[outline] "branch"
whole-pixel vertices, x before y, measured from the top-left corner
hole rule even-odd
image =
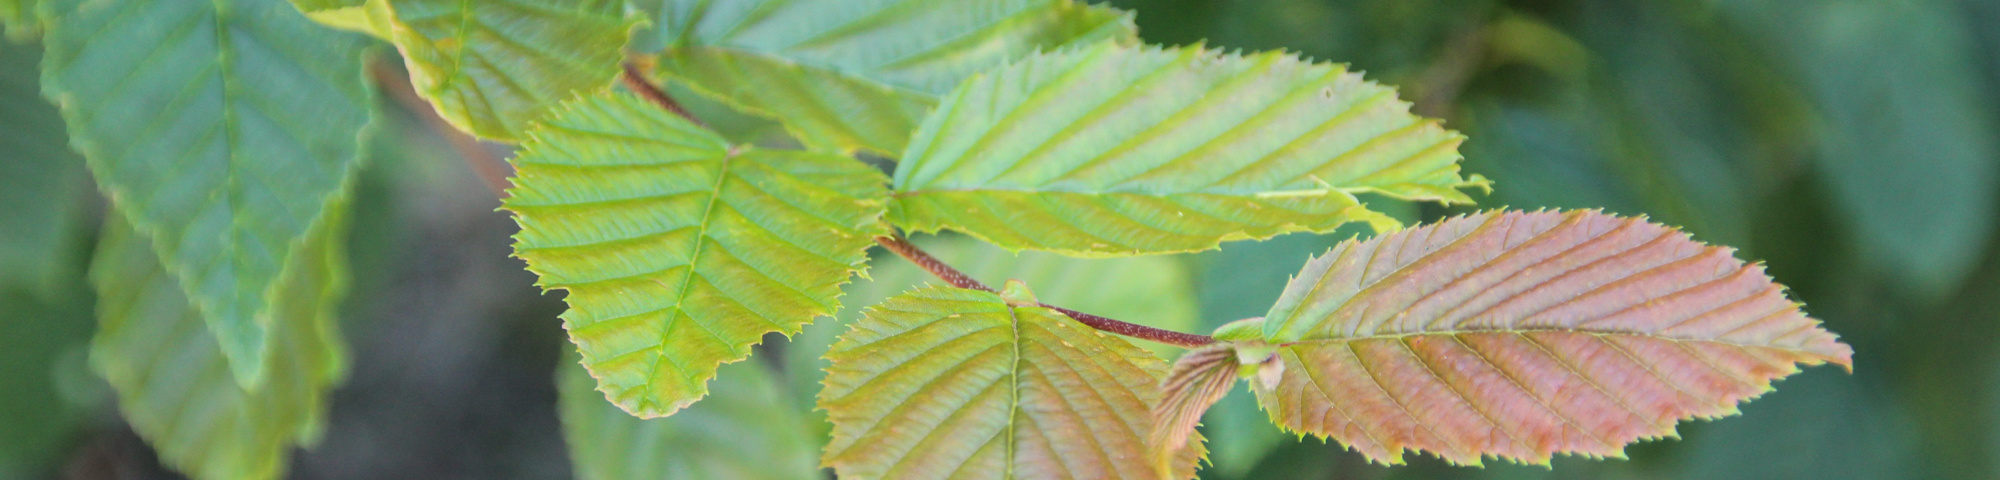
[[[676,114],[700,126],[707,127],[704,123],[687,110],[664,91],[647,80],[637,65],[628,62],[623,65],[623,72],[620,78],[627,88],[660,107]]]
[[[1130,323],[1047,304],[1041,302],[1041,306],[1064,314],[1086,325],[1099,330],[1160,343],[1190,348],[1203,346],[1216,342],[1211,337],[1162,329]],[[876,237],[877,243],[905,258],[955,287],[991,292],[995,290],[923,251],[903,237]]]
[[[415,116],[449,144],[492,192],[503,197],[510,186],[508,179],[513,170],[511,165],[487,148],[482,142],[452,125],[438,114],[430,103],[419,96],[405,75],[400,75],[391,67],[380,61],[369,63],[369,72],[381,90],[388,93],[391,98]]]

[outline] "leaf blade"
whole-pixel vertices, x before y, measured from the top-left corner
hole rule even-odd
[[[1197,438],[1196,427],[1205,412],[1224,397],[1236,382],[1238,367],[1236,350],[1233,345],[1219,344],[1190,350],[1177,359],[1161,384],[1162,400],[1152,409],[1151,458],[1157,470],[1167,470],[1171,462],[1190,441]]]
[[[217,2],[67,1],[43,4],[46,54],[43,67],[44,94],[61,107],[74,148],[84,155],[101,188],[135,229],[149,238],[161,260],[220,337],[237,380],[248,387],[259,382],[275,285],[290,257],[311,230],[318,227],[360,164],[359,142],[371,120],[372,91],[361,77],[361,39],[315,26],[288,3],[254,0]]]
[[[157,450],[163,462],[197,479],[279,479],[292,447],[316,442],[326,418],[329,392],[345,376],[346,354],[335,311],[346,288],[346,260],[343,251],[344,221],[336,217],[317,229],[280,282],[281,302],[274,312],[273,347],[267,353],[271,377],[252,392],[232,379],[230,358],[156,258],[142,236],[113,216],[90,274],[99,296],[100,327],[91,343],[90,364],[117,392],[119,408],[133,428]]]
[[[1543,464],[1554,452],[1617,457],[1628,442],[1674,434],[1675,421],[1733,415],[1736,404],[1769,390],[1772,381],[1798,371],[1797,364],[1851,364],[1852,350],[1804,314],[1758,267],[1736,260],[1729,249],[1705,246],[1666,226],[1589,211],[1569,212],[1489,212],[1340,246],[1308,263],[1269,313],[1264,340],[1278,345],[1285,369],[1279,386],[1255,389],[1274,422],[1296,431],[1336,438],[1381,463],[1398,463],[1404,449],[1432,452],[1453,463],[1478,464],[1482,455]]]
[[[1051,309],[1010,307],[993,292],[925,286],[876,305],[826,355],[833,363],[820,396],[820,407],[827,411],[836,428],[822,461],[843,476],[866,478],[941,478],[955,473],[977,478],[1162,478],[1147,458],[1148,417],[1165,365],[1134,345],[1092,330]],[[1190,478],[1201,449],[1192,447],[1176,458],[1170,478]],[[884,398],[901,399],[893,404],[879,401]]]
[[[962,0],[931,2],[853,1],[824,0],[779,4],[765,0],[698,2],[658,0],[640,4],[661,27],[638,35],[639,51],[665,51],[659,69],[703,93],[743,110],[782,120],[794,135],[813,149],[846,152],[862,150],[888,156],[900,152],[923,115],[959,80],[1014,57],[1036,51],[1109,39],[1126,43],[1137,42],[1130,13],[1069,0]]]
[[[874,237],[888,234],[879,221],[885,191],[882,176],[859,162],[826,154],[733,147],[717,136],[629,94],[589,96],[570,103],[533,130],[516,163],[515,187],[503,205],[523,228],[514,247],[545,288],[569,290],[565,325],[603,391],[624,409],[642,417],[666,416],[701,397],[719,364],[743,359],[766,332],[797,333],[805,323],[838,310],[839,287],[861,267]]]
[[[483,138],[512,141],[535,120],[547,115],[557,104],[579,94],[608,87],[617,74],[623,46],[634,23],[623,16],[623,2],[614,0],[527,0],[464,2],[453,0],[385,0],[395,16],[389,27],[389,38],[403,55],[416,91],[434,105],[441,116],[455,126]]]
[[[1134,48],[1105,43],[1084,49],[1034,55],[961,85],[922,126],[897,167],[890,221],[911,231],[959,230],[1012,250],[1033,249],[1082,256],[1170,253],[1209,249],[1229,240],[1258,239],[1295,231],[1325,232],[1350,221],[1363,220],[1387,230],[1397,225],[1390,217],[1367,209],[1352,194],[1369,191],[1402,198],[1471,203],[1458,189],[1485,185],[1483,179],[1458,177],[1456,148],[1462,137],[1410,113],[1392,91],[1333,65],[1317,64],[1275,51],[1244,57],[1203,48]]]

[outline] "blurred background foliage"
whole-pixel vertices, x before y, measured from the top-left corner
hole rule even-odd
[[[1744,416],[1682,425],[1680,439],[1635,444],[1626,460],[1558,459],[1552,467],[1453,468],[1425,457],[1399,469],[1370,465],[1340,446],[1296,438],[1269,425],[1246,392],[1235,392],[1204,420],[1215,463],[1203,479],[1673,479],[2000,478],[2000,327],[2000,263],[1994,231],[2000,210],[2000,0],[1116,0],[1113,5],[1134,10],[1148,42],[1287,50],[1352,65],[1468,135],[1466,167],[1497,182],[1482,208],[1595,208],[1656,218],[1760,262],[1859,352],[1855,372],[1812,368],[1743,408]],[[506,155],[496,147],[467,146],[385,96],[386,126],[376,139],[350,215],[353,285],[341,312],[355,365],[334,395],[325,440],[291,460],[292,478],[561,479],[574,475],[560,420],[606,413],[570,403],[559,409],[558,368],[569,350],[559,329],[560,294],[540,294],[507,247],[514,227],[465,155]],[[10,43],[0,50],[0,313],[0,478],[172,478],[111,408],[111,394],[86,366],[93,300],[83,274],[104,210],[80,162],[66,147],[56,112],[37,95],[36,46]],[[1086,261],[1031,254],[1016,257],[951,236],[920,240],[989,282],[1022,277],[1051,302],[1155,325],[1205,330],[1230,320],[1262,314],[1306,257],[1367,229],[1291,236],[1194,255]],[[824,320],[789,342],[773,336],[752,365],[772,375],[727,375],[732,401],[626,430],[689,478],[815,476],[805,462],[827,430],[811,406],[822,352],[844,323]],[[871,276],[852,287],[846,302],[860,306],[927,279],[893,256],[883,256]],[[740,137],[771,134],[765,122],[693,106]],[[1425,204],[1384,207],[1409,222],[1459,213]],[[741,405],[796,409],[773,418]],[[735,452],[715,445],[769,445],[764,452]]]

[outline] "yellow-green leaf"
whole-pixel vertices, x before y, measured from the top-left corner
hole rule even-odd
[[[766,332],[793,334],[815,318],[837,312],[840,286],[861,267],[873,238],[888,233],[880,221],[886,195],[883,175],[858,161],[829,154],[732,146],[718,136],[630,94],[605,94],[573,100],[531,131],[516,164],[515,186],[504,203],[522,227],[514,248],[545,288],[567,290],[570,308],[562,317],[600,391],[629,412],[644,417],[666,416],[702,397],[719,364],[743,359]]]
[[[634,42],[642,52],[662,51],[659,69],[701,92],[751,112],[781,120],[795,137],[814,149],[847,152],[864,149],[884,156],[900,152],[919,122],[942,95],[966,77],[1030,52],[1106,40],[1135,44],[1137,35],[1129,13],[1072,0],[792,0],[645,0],[636,3],[649,13],[657,28],[641,34]]]
[[[905,229],[923,232],[952,228],[1011,249],[1036,249],[1085,256],[1186,252],[1213,248],[1223,241],[1263,238],[1296,231],[1325,232],[1351,221],[1364,220],[1388,230],[1397,222],[1363,206],[1352,194],[1369,191],[1399,198],[1471,203],[1459,189],[1484,185],[1483,179],[1459,177],[1456,148],[1462,137],[1408,111],[1393,91],[1336,65],[1315,63],[1277,51],[1245,56],[1202,48],[1131,47],[1108,43],[1085,49],[1036,54],[990,74],[975,77],[958,87],[924,123],[896,168],[890,220]]]
[[[603,395],[595,391],[596,383],[571,354],[558,373],[560,385],[560,412],[572,462],[579,480],[686,479],[779,480],[809,480],[821,476],[814,454],[818,446],[799,407],[792,403],[784,389],[762,362],[740,362],[723,366],[713,386],[714,399],[697,404],[667,419],[638,419],[606,401]]]
[[[1265,318],[1263,332],[1283,363],[1281,380],[1252,384],[1275,423],[1295,431],[1335,439],[1381,463],[1399,463],[1404,450],[1428,451],[1456,464],[1478,464],[1482,456],[1543,464],[1555,453],[1618,457],[1631,441],[1675,435],[1676,422],[1733,415],[1738,403],[1768,391],[1773,381],[1796,372],[1799,364],[1851,364],[1852,350],[1801,311],[1758,265],[1746,265],[1725,248],[1707,246],[1674,229],[1635,218],[1621,218],[1593,211],[1481,213],[1362,241],[1347,241],[1308,263]]]
[[[318,228],[360,165],[359,142],[371,118],[373,96],[361,68],[364,38],[322,28],[281,0],[157,1],[147,0],[45,0],[39,11],[44,26],[43,93],[60,107],[71,139],[118,213],[152,245],[161,262],[216,334],[239,383],[253,387],[260,380],[269,330],[280,302],[280,275],[313,229]]]
[[[396,45],[404,58],[416,91],[435,106],[439,114],[452,124],[479,137],[507,141],[520,140],[523,130],[567,99],[609,87],[619,70],[623,47],[635,22],[625,17],[624,2],[616,0],[369,0],[370,4],[341,19],[357,28],[371,29]],[[385,9],[391,15],[368,17],[367,8]]]
[[[164,463],[198,480],[251,480],[280,478],[294,446],[314,443],[324,427],[328,392],[344,375],[346,355],[335,312],[346,286],[344,212],[336,212],[318,227],[292,259],[276,286],[270,349],[264,353],[269,378],[254,390],[247,390],[232,379],[231,361],[169,272],[162,267],[144,237],[113,214],[89,275],[98,292],[99,327],[91,346],[90,361],[117,393],[119,409],[133,428],[155,448]]]
[[[1190,478],[1201,451],[1198,444],[1176,457],[1170,474],[1163,475],[1147,457],[1151,410],[1159,399],[1158,383],[1167,370],[1163,361],[1122,339],[1099,332],[1045,307],[1011,307],[997,294],[967,289],[922,287],[870,308],[827,356],[832,362],[819,402],[835,426],[823,459],[844,479],[1042,479],[1046,478],[1123,479]]]

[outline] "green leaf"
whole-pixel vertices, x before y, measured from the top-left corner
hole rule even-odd
[[[335,312],[346,286],[344,212],[336,212],[316,229],[277,282],[271,337],[274,344],[264,359],[270,373],[259,389],[247,390],[231,378],[231,360],[167,271],[163,269],[143,236],[113,215],[90,274],[98,292],[100,325],[91,347],[91,364],[116,390],[121,411],[132,427],[155,447],[164,463],[196,479],[279,479],[294,445],[314,443],[325,425],[328,392],[344,375],[346,356]]]
[[[1126,44],[1137,43],[1130,13],[1070,0],[950,0],[915,2],[896,0],[813,0],[784,2],[769,0],[648,0],[637,2],[659,28],[638,35],[634,46],[645,53],[664,50],[659,69],[705,94],[721,99],[743,110],[782,120],[792,134],[814,149],[845,152],[864,150],[887,156],[901,152],[921,118],[937,103],[938,97],[969,76],[1031,52],[1108,40]]]
[[[92,195],[83,159],[70,149],[58,110],[40,97],[35,65],[40,61],[37,47],[0,43],[0,65],[18,66],[0,72],[0,205],[8,206],[0,211],[0,287],[28,287],[47,294],[57,294],[57,284],[66,279],[81,277],[73,272],[81,262],[87,203]]]
[[[568,290],[569,311],[562,318],[601,390],[624,409],[642,417],[664,417],[702,397],[719,364],[743,359],[766,332],[796,333],[813,318],[837,312],[839,287],[861,267],[874,237],[889,233],[879,220],[886,198],[883,175],[859,162],[831,154],[732,147],[719,136],[629,94],[605,94],[572,101],[532,130],[515,163],[514,188],[504,203],[522,227],[514,248],[545,288]]]
[[[1812,4],[1814,9],[1756,2],[1731,3],[1719,8],[1725,19],[1738,20],[1800,80],[1800,87],[1819,110],[1820,146],[1813,160],[1869,260],[1896,280],[1893,284],[1931,300],[1949,296],[1979,263],[1995,230],[1996,191],[2000,191],[2000,137],[2000,118],[1993,113],[1994,91],[1981,74],[1974,36],[1958,3],[1945,1],[1878,2],[1847,0]]]
[[[1681,473],[1672,478],[1712,480],[1756,480],[1780,478],[1854,479],[1953,476],[1959,473],[1937,458],[1935,451],[1925,451],[1920,420],[1910,413],[1921,408],[1898,403],[1898,396],[1917,392],[1882,387],[1894,382],[1885,378],[1870,378],[1874,372],[1863,370],[1850,377],[1830,371],[1810,371],[1786,380],[1785,389],[1744,407],[1744,417],[1689,433],[1686,444],[1672,462]],[[1973,445],[1992,447],[1984,438],[1974,437]],[[1953,374],[1976,374],[1977,368]]]
[[[1123,340],[1092,329],[1048,308],[1008,306],[996,293],[925,286],[870,308],[827,356],[833,362],[819,398],[835,427],[823,461],[844,478],[894,479],[909,478],[1190,478],[1201,451],[1198,444],[1175,459],[1171,475],[1162,475],[1147,458],[1151,408],[1160,400],[1157,386],[1166,370],[1164,362]]]
[[[151,244],[162,263],[218,337],[238,382],[250,388],[260,382],[265,345],[277,306],[281,271],[341,192],[359,164],[359,139],[370,118],[372,95],[361,70],[362,39],[316,26],[287,3],[275,0],[227,0],[208,2],[121,0],[55,0],[43,6],[46,54],[42,67],[44,93],[61,107],[74,147],[81,152],[117,211]]]
[[[1459,178],[1456,147],[1463,138],[1411,113],[1392,91],[1334,65],[1313,63],[1279,52],[1243,56],[1200,48],[1127,47],[1103,43],[1090,49],[1038,54],[959,86],[923,125],[896,168],[890,220],[911,231],[960,230],[1009,249],[1037,249],[1081,256],[1126,255],[1193,251],[1214,248],[1222,241],[1265,238],[1296,231],[1324,232],[1358,219],[1388,230],[1396,221],[1363,206],[1352,194],[1369,191],[1399,198],[1471,203],[1461,188],[1485,186],[1482,178]]]
[[[60,283],[67,295],[52,296],[17,287],[0,287],[0,312],[6,312],[0,323],[0,393],[0,424],[7,427],[0,430],[0,480],[57,478],[56,469],[73,457],[79,439],[86,432],[101,428],[102,396],[104,390],[83,361],[93,326],[87,282],[79,274]]]
[[[802,480],[821,476],[815,456],[817,445],[799,408],[790,402],[783,387],[761,362],[741,362],[723,366],[714,385],[714,400],[699,403],[667,419],[638,419],[606,401],[573,354],[559,371],[561,418],[578,480],[676,479]]]
[[[369,0],[392,12],[393,20],[371,28],[387,28],[386,36],[403,54],[414,88],[450,123],[481,138],[509,141],[519,140],[531,122],[549,114],[562,101],[608,87],[618,73],[624,45],[634,22],[626,18],[622,0]]]
[[[1479,464],[1482,454],[1528,463],[1546,463],[1553,453],[1622,457],[1623,446],[1639,439],[1675,436],[1674,423],[1689,418],[1714,418],[1736,413],[1736,404],[1770,390],[1770,382],[1798,371],[1796,364],[1851,364],[1852,350],[1802,312],[1757,265],[1745,265],[1730,249],[1703,245],[1670,227],[1590,211],[1481,213],[1363,241],[1347,241],[1309,262],[1265,317],[1265,341],[1281,347],[1282,379],[1252,385],[1274,422],[1294,431],[1334,438],[1381,463],[1396,464],[1405,449],[1427,451],[1456,464]]]

